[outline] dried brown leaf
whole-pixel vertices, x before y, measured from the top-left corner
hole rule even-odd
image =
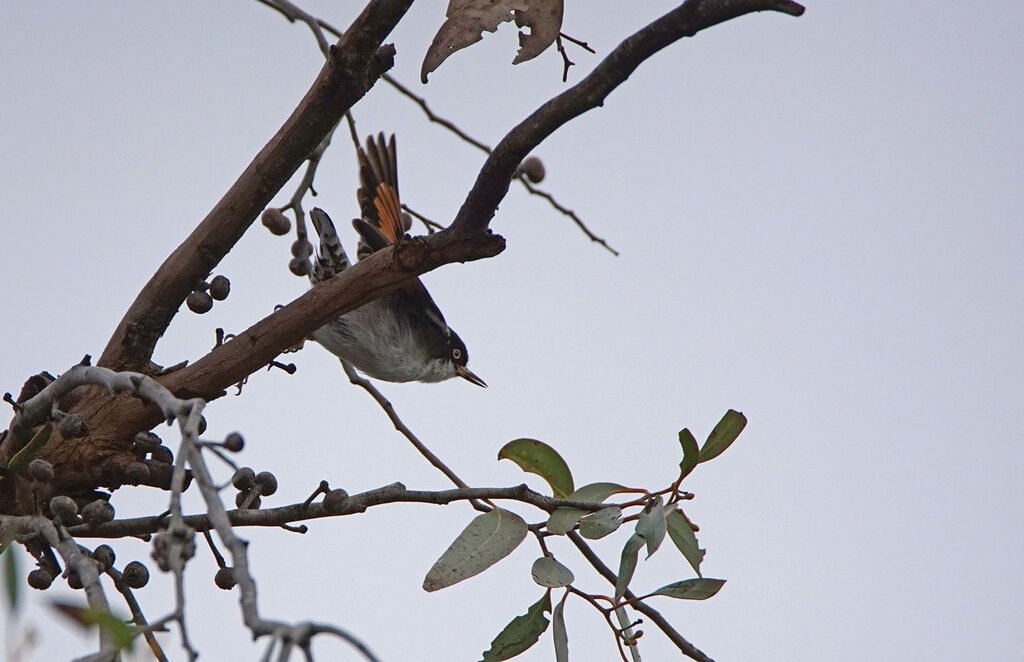
[[[426,83],[428,74],[433,71],[454,52],[482,40],[482,31],[495,32],[500,24],[513,19],[513,12],[522,12],[528,9],[528,0],[450,0],[446,20],[436,34],[425,56],[421,70],[421,82]]]
[[[515,21],[517,26],[522,27],[526,26],[530,28],[529,34],[519,31],[519,38],[520,48],[512,64],[518,64],[536,57],[554,43],[561,30],[563,14],[563,0],[530,0],[528,9],[515,11]]]

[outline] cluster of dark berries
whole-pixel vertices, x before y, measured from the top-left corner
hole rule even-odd
[[[230,280],[222,275],[216,275],[208,282],[203,282],[192,292],[187,296],[186,303],[191,311],[198,314],[204,314],[212,309],[214,300],[221,301],[227,298],[230,292]]]
[[[276,477],[270,471],[263,471],[256,473],[251,467],[241,467],[233,474],[231,483],[238,491],[235,497],[235,506],[240,509],[259,509],[261,505],[261,497],[273,495],[277,490],[278,486]]]

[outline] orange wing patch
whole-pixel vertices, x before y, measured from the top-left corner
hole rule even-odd
[[[380,228],[384,235],[393,243],[405,234],[401,211],[401,206],[397,190],[393,185],[381,182],[376,188],[373,203],[377,212]]]

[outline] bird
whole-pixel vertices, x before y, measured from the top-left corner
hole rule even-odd
[[[467,368],[468,352],[465,343],[449,325],[420,278],[416,279],[354,310],[334,318],[311,334],[312,339],[329,351],[370,377],[391,382],[438,382],[458,377],[485,388],[487,383]],[[394,135],[386,142],[382,132],[376,138],[368,137],[365,148],[356,147],[361,180],[357,195],[362,217],[352,220],[359,237],[357,255],[360,259],[403,240],[411,226],[411,218],[402,212],[398,188],[397,153]],[[333,223],[326,211],[314,207],[309,215],[320,242],[309,277],[314,288],[351,266]]]

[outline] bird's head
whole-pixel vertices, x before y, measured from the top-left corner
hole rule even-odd
[[[460,377],[474,384],[485,388],[487,385],[482,379],[469,370],[467,366],[468,360],[468,352],[465,344],[455,332],[451,330],[448,345],[448,359],[452,363],[455,374]]]

